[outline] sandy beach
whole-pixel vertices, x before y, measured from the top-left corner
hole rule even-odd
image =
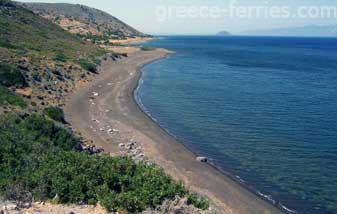
[[[65,109],[66,116],[67,120],[75,130],[81,132],[84,138],[93,140],[94,144],[104,149],[104,151],[113,155],[121,155],[120,144],[125,144],[131,141],[137,142],[145,155],[147,157],[165,170],[169,175],[178,180],[182,180],[187,187],[194,191],[211,199],[219,213],[230,214],[275,214],[283,213],[269,203],[260,198],[217,170],[213,167],[207,164],[198,162],[195,155],[161,128],[145,114],[141,110],[135,101],[133,96],[133,92],[136,87],[141,76],[140,68],[146,64],[165,57],[169,55],[169,51],[162,49],[158,49],[153,51],[139,51],[131,54],[126,58],[116,61],[108,60],[103,62],[99,74],[96,79],[69,96]]]

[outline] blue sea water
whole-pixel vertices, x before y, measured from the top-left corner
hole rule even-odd
[[[220,170],[233,176],[269,199],[285,206],[289,209],[304,214],[337,214],[337,39],[329,38],[289,38],[267,37],[204,37],[172,36],[153,41],[145,45],[163,47],[175,51],[171,56],[146,66],[143,70],[143,77],[135,95],[142,108],[164,128],[197,154],[209,157]]]

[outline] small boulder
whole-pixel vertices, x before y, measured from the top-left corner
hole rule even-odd
[[[196,160],[202,163],[204,163],[208,162],[208,158],[206,157],[197,157]]]

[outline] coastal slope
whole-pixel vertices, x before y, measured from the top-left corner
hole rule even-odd
[[[22,4],[27,8],[48,19],[59,25],[66,30],[72,33],[82,35],[86,35],[88,34],[96,36],[109,36],[112,38],[142,37],[149,36],[137,30],[113,16],[103,11],[97,9],[82,5],[78,4],[56,3],[27,3]]]
[[[213,213],[258,214],[278,214],[282,212],[229,178],[221,173],[210,165],[196,161],[196,156],[175,139],[162,129],[145,114],[144,114],[135,101],[133,96],[133,92],[136,87],[141,76],[140,70],[143,65],[167,56],[169,52],[163,49],[158,49],[153,51],[146,51],[130,54],[128,58],[123,59],[116,62],[106,62],[102,64],[101,70],[102,74],[94,81],[84,88],[71,95],[69,101],[66,106],[66,114],[72,125],[86,137],[95,139],[95,143],[106,151],[114,155],[121,153],[120,144],[124,144],[131,141],[137,142],[142,148],[145,155],[165,170],[169,174],[176,179],[181,180],[190,188],[194,191],[211,199],[216,205],[216,209]],[[110,127],[115,131],[110,134],[101,131],[102,127]],[[93,101],[90,98],[94,92],[98,95]]]
[[[84,85],[89,81],[96,78],[100,72],[96,67],[103,61],[115,61],[123,57],[127,57],[127,54],[118,55],[117,53],[105,50],[66,31],[52,22],[9,0],[0,0],[0,159],[0,213],[26,213],[25,209],[31,208],[38,210],[28,212],[51,213],[47,210],[53,210],[53,213],[72,213],[81,210],[85,213],[97,213],[97,207],[100,212],[138,213],[150,209],[159,209],[164,203],[168,204],[177,198],[181,199],[183,208],[195,210],[208,209],[208,201],[200,198],[187,190],[182,184],[175,181],[166,175],[164,171],[144,162],[133,160],[129,157],[113,157],[88,142],[72,129],[64,115],[63,108],[66,96],[71,92]],[[88,209],[81,209],[89,205]],[[185,198],[190,198],[189,203]],[[66,204],[71,206],[61,206]]]

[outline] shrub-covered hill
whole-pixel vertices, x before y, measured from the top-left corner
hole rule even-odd
[[[179,197],[185,197],[188,205],[192,204],[196,207],[203,209],[208,209],[208,201],[201,199],[187,191],[182,184],[173,180],[158,168],[142,163],[136,163],[129,158],[113,157],[102,154],[93,154],[89,151],[83,151],[83,142],[67,126],[61,106],[64,102],[66,94],[74,88],[76,82],[90,80],[97,72],[96,67],[106,52],[98,47],[79,38],[75,35],[71,34],[52,22],[11,1],[5,0],[0,0],[0,202],[4,200],[16,200],[19,205],[26,205],[34,201],[51,201],[55,203],[88,204],[94,204],[98,202],[109,211],[121,211],[118,213],[138,213],[149,208],[158,208],[164,201]],[[111,53],[110,57],[115,59],[120,56],[115,53]]]
[[[63,27],[65,29],[75,34],[79,34],[84,35],[89,34],[97,36],[108,36],[112,38],[141,37],[149,36],[143,33],[142,33],[113,16],[103,11],[93,8],[88,7],[83,5],[76,4],[56,3],[25,3],[24,6],[41,15],[49,19]]]
[[[76,36],[69,33],[50,21],[37,15],[17,4],[7,0],[0,0],[0,84],[9,87],[16,87],[25,88],[27,89],[18,91],[27,97],[31,97],[30,101],[35,105],[62,104],[64,95],[72,89],[76,81],[82,78],[92,75],[100,59],[106,52],[95,45],[86,42]]]
[[[172,199],[176,196],[184,196],[188,193],[182,184],[174,181],[161,170],[141,163],[137,164],[129,158],[114,158],[103,155],[91,155],[76,150],[80,141],[69,132],[43,117],[34,114],[26,115],[7,114],[0,116],[0,136],[1,140],[0,147],[0,194],[9,199],[20,199],[22,204],[29,202],[33,198],[37,200],[52,200],[56,203],[89,204],[95,204],[99,201],[103,207],[110,211],[126,211],[130,213],[138,213],[148,208],[154,208],[160,205],[164,200]],[[192,200],[197,206],[206,206],[207,202]]]

